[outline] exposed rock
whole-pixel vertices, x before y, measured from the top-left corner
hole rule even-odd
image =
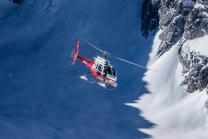
[[[158,30],[159,20],[158,11],[160,3],[159,1],[155,1],[155,3],[152,3],[152,0],[146,0],[143,2],[142,13],[142,24],[141,28],[143,35],[143,36],[147,37],[149,35],[149,31],[156,31],[157,28]]]
[[[187,39],[192,39],[204,36],[205,35],[208,33],[208,17],[203,13],[206,12],[199,9],[193,9],[190,13],[187,18],[187,21],[185,25],[185,30],[188,30],[184,33],[184,37]]]
[[[159,56],[170,49],[177,42],[183,38],[184,39],[193,39],[199,37],[201,37],[207,34],[208,34],[208,6],[207,8],[208,2],[204,0],[197,0],[199,1],[193,0],[159,0],[157,1],[145,0],[144,5],[144,11],[142,17],[143,20],[142,29],[144,35],[147,36],[149,31],[151,31],[157,28],[158,25],[162,32],[160,35],[160,40],[161,38],[162,42],[158,51]],[[158,22],[152,22],[154,21],[158,21],[158,17],[159,19],[159,25]]]
[[[183,73],[184,79],[182,84],[186,89],[187,92],[191,93],[197,90],[202,90],[206,88],[208,91],[208,57],[200,55],[200,53],[192,51],[193,52],[183,50],[183,45],[185,40],[190,40],[208,35],[208,0],[145,0],[143,6],[142,20],[143,18],[142,27],[143,35],[147,36],[149,31],[159,28],[161,30],[161,34],[159,34],[159,39],[162,41],[157,52],[157,56],[161,56],[166,52],[174,45],[179,42],[181,49],[179,49],[179,57],[180,61],[183,66]]]
[[[182,83],[182,85],[186,87],[187,92],[191,93],[197,90],[203,91],[202,90],[206,88],[207,88],[208,84],[208,57],[200,55],[200,53],[198,52],[193,51],[191,52],[186,50],[184,51],[182,50],[179,54],[179,58],[181,63],[183,66],[183,71],[184,79]]]

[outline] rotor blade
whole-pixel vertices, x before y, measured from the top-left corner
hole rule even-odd
[[[118,60],[128,63],[141,68],[148,70],[156,71],[157,70],[147,68],[143,66],[130,61],[126,60],[125,59],[114,56],[110,56]]]
[[[121,61],[131,64],[135,66],[137,66],[145,69],[147,68],[143,66],[132,62],[118,57],[114,56],[111,56],[114,58]]]
[[[103,53],[106,51],[103,51],[103,50],[99,48],[95,45],[87,40],[86,40],[82,38],[80,38],[83,42],[87,44],[93,48]]]
[[[101,52],[102,53],[107,54],[107,55],[112,57],[118,60],[128,63],[141,68],[148,70],[156,71],[157,70],[146,68],[146,67],[135,63],[124,59],[122,58],[121,58],[111,55],[112,54],[97,47],[97,46],[85,39],[80,37],[79,39],[83,41],[83,42],[87,44],[93,48]]]

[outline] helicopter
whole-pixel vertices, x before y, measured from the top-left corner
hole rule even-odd
[[[82,63],[90,70],[89,74],[87,74],[79,77],[82,79],[89,82],[90,83],[96,83],[101,86],[108,89],[113,89],[117,87],[117,72],[116,68],[112,65],[111,64],[109,60],[106,59],[109,57],[109,56],[120,61],[125,62],[132,65],[145,69],[147,69],[147,68],[143,66],[130,61],[124,59],[113,55],[107,51],[105,51],[101,49],[92,43],[87,40],[83,39],[78,39],[76,45],[75,49],[72,52],[73,65],[75,64],[78,59],[81,63]],[[94,60],[92,60],[80,55],[79,51],[80,49],[80,43],[81,41],[88,45],[89,46],[102,53],[102,56],[100,56],[94,57]]]

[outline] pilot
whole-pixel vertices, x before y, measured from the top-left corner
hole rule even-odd
[[[108,72],[109,67],[110,67],[107,61],[106,60],[104,67],[104,76],[105,78]]]

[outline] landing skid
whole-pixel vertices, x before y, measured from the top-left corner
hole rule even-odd
[[[84,75],[80,76],[81,79],[86,81],[90,83],[96,83],[96,80],[92,79],[91,80],[88,76],[87,78],[87,75]]]
[[[105,83],[99,81],[93,77],[88,75],[82,75],[79,77],[83,80],[88,82],[89,83],[95,83],[104,88],[105,88],[109,90],[114,90],[112,89],[116,88],[110,85],[106,85]]]

